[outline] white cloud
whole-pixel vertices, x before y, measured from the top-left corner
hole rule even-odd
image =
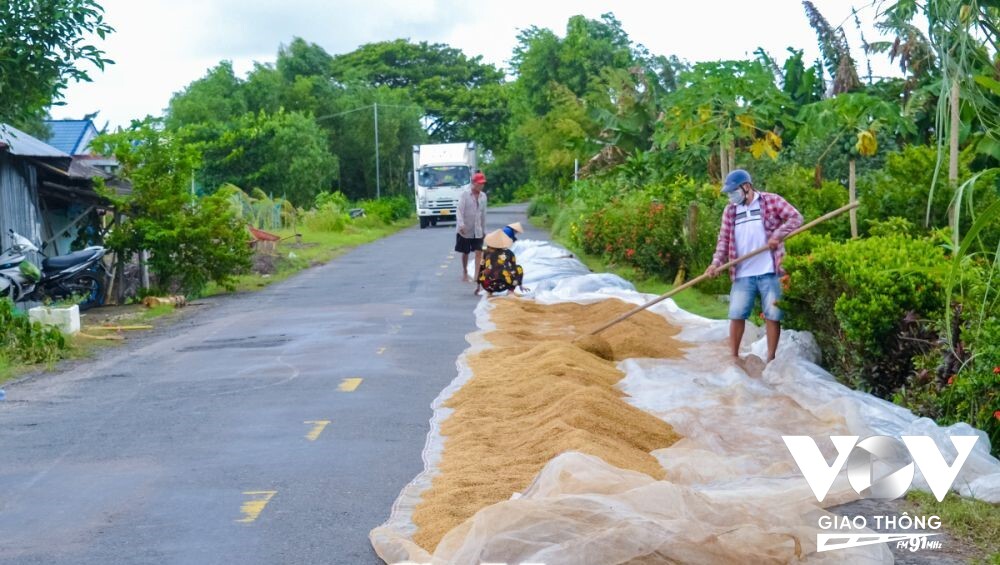
[[[104,0],[107,21],[118,30],[100,45],[117,64],[91,74],[95,82],[73,85],[67,90],[66,106],[52,109],[54,117],[76,117],[100,109],[99,125],[109,120],[112,126],[128,124],[129,119],[161,113],[172,95],[222,60],[232,60],[238,73],[250,70],[253,61],[273,61],[279,46],[297,36],[318,44],[333,54],[347,52],[365,43],[401,38],[450,44],[472,56],[482,55],[485,61],[506,67],[519,30],[535,25],[563,34],[569,17],[578,13],[592,19],[613,11],[632,40],[646,46],[653,54],[675,55],[690,61],[749,57],[759,45],[779,59],[785,59],[787,46],[804,49],[808,60],[817,57],[816,40],[798,0],[751,2],[735,0],[677,1],[652,4],[647,1],[619,0],[613,3],[590,0],[568,1],[511,0],[469,3],[458,0],[286,0],[282,2],[255,0]],[[816,0],[816,5],[834,26],[842,23],[855,44],[858,34],[850,17],[850,5],[838,0]],[[862,20],[872,21],[875,10],[869,6],[862,11]],[[893,71],[884,60],[875,70],[882,75]],[[858,47],[853,52],[862,67],[864,58]]]

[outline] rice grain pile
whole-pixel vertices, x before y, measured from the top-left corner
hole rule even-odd
[[[576,304],[543,305],[515,298],[495,299],[490,317],[498,328],[485,336],[495,346],[468,358],[474,377],[450,398],[446,405],[455,411],[440,429],[446,439],[439,473],[415,510],[413,519],[418,528],[413,540],[431,553],[445,534],[484,507],[506,499],[525,488],[548,461],[565,451],[578,451],[600,457],[612,465],[663,478],[663,469],[648,452],[671,445],[679,438],[667,423],[626,403],[614,385],[624,376],[614,364],[569,343],[587,327],[594,327],[633,307],[615,299],[586,305]],[[601,333],[612,344],[617,360],[629,357],[674,357],[680,355],[680,344],[670,337],[678,332],[661,317],[646,311]]]

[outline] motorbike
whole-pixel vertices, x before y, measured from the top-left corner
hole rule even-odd
[[[55,300],[83,298],[78,307],[82,310],[103,304],[106,274],[102,259],[106,252],[104,247],[94,246],[62,256],[48,257],[29,239],[9,229],[9,234],[14,244],[0,254],[0,298],[10,298],[13,302]],[[36,252],[43,256],[41,271],[29,260],[27,253]]]

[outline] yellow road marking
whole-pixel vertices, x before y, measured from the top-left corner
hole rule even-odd
[[[397,324],[390,324],[389,334],[397,334],[400,330],[402,326]]]
[[[339,391],[346,392],[351,392],[355,391],[362,382],[362,378],[344,378],[338,388]]]
[[[415,312],[411,309],[404,309],[402,313],[403,316],[412,316],[414,313]]]
[[[243,503],[240,510],[244,514],[244,518],[235,521],[242,523],[250,523],[256,520],[270,500],[275,495],[277,491],[246,491],[242,493],[255,498]]]
[[[377,355],[381,355],[385,352],[387,348],[385,347],[381,347],[376,351]]]
[[[442,276],[444,272],[440,271],[435,274],[438,276]]]
[[[441,270],[442,269],[446,269],[449,268],[449,265],[447,264],[444,264],[440,265]]]
[[[325,428],[326,426],[330,424],[330,420],[320,420],[316,421],[305,421],[304,424],[313,424],[314,426],[312,430],[305,436],[309,441],[314,441],[318,438]]]

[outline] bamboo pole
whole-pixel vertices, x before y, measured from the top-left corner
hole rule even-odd
[[[624,320],[676,294],[709,278],[709,274],[707,272],[695,278],[642,305],[637,307],[590,332],[586,335],[595,335]],[[792,232],[785,238],[786,240],[810,229],[821,223],[855,208],[860,204],[856,202],[852,202],[842,207],[828,213],[800,227]],[[723,272],[730,267],[749,258],[770,250],[770,246],[763,246],[728,262],[717,268],[717,272]]]

